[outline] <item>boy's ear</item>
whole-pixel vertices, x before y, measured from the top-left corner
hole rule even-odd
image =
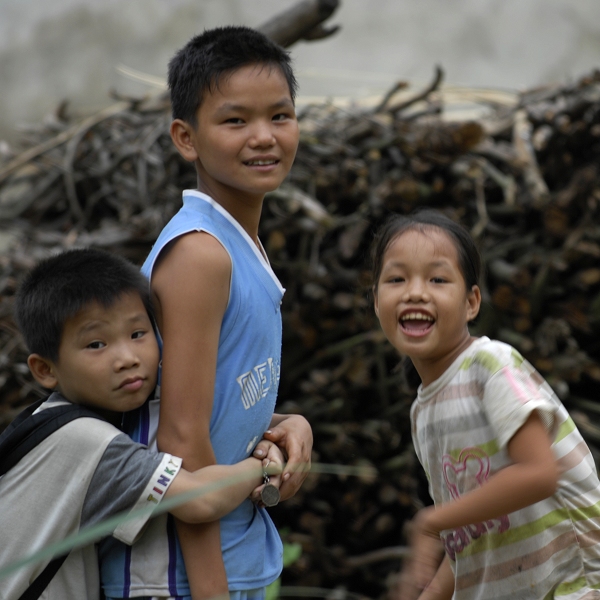
[[[170,128],[170,134],[173,142],[177,149],[184,159],[190,162],[194,162],[198,157],[194,144],[195,132],[190,124],[180,119],[176,119],[172,121]]]
[[[476,318],[479,312],[481,303],[481,293],[480,288],[476,285],[474,285],[471,290],[468,294],[467,300],[468,304],[467,315],[467,320],[470,321]]]
[[[27,360],[27,363],[32,374],[36,381],[45,388],[50,389],[54,389],[58,384],[58,380],[55,374],[54,365],[52,361],[34,353],[30,355]]]

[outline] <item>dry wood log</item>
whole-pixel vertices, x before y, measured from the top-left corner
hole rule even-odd
[[[411,106],[420,101],[425,100],[435,91],[439,88],[443,80],[444,76],[443,70],[440,66],[436,66],[434,78],[427,88],[416,95],[407,100],[402,101],[392,106],[387,106],[387,110],[393,115],[397,115]],[[390,103],[388,98],[388,102],[386,105]]]
[[[339,5],[339,0],[303,0],[256,28],[274,41],[284,47],[288,47],[300,40],[312,41],[326,38],[338,31],[339,26],[326,27],[323,23],[336,11]]]
[[[514,124],[513,141],[517,157],[522,162],[526,184],[532,195],[536,203],[541,206],[545,205],[549,195],[548,188],[539,170],[532,142],[532,127],[524,110],[519,110],[515,113]]]

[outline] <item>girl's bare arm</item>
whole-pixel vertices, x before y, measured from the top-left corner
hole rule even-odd
[[[559,468],[551,447],[551,439],[537,412],[533,412],[525,423],[515,434],[508,444],[508,452],[513,463],[495,474],[480,487],[466,494],[459,499],[440,506],[423,509],[416,516],[413,523],[413,576],[423,585],[431,580],[437,567],[432,560],[434,545],[439,543],[439,533],[443,530],[452,529],[497,518],[538,502],[552,495],[556,490],[559,474]]]

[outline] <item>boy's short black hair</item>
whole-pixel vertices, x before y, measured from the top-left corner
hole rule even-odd
[[[296,96],[297,84],[292,68],[289,54],[280,46],[256,30],[241,26],[230,26],[207,30],[191,39],[171,60],[168,67],[168,81],[171,97],[173,119],[180,119],[196,126],[196,116],[205,92],[214,90],[218,85],[221,77],[247,65],[253,64],[270,66],[279,68],[287,81],[293,102]]]
[[[98,249],[87,248],[70,250],[43,260],[28,273],[17,292],[15,300],[15,318],[29,351],[55,362],[59,359],[58,354],[65,323],[88,305],[95,302],[109,308],[122,294],[133,292],[138,293],[152,321],[153,315],[148,280],[135,265],[124,258]]]

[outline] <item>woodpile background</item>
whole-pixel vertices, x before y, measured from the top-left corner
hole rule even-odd
[[[301,141],[296,163],[284,187],[267,197],[260,233],[276,272],[287,289],[283,305],[284,341],[279,412],[301,412],[311,421],[315,434],[314,461],[377,468],[377,476],[311,475],[299,496],[272,511],[286,542],[302,544],[303,555],[283,573],[288,595],[325,595],[381,597],[403,554],[403,525],[427,497],[412,451],[407,417],[415,386],[398,366],[398,358],[379,330],[371,305],[367,252],[374,228],[392,211],[407,212],[424,205],[440,208],[470,229],[480,245],[487,266],[483,309],[473,333],[490,335],[515,345],[553,385],[599,458],[600,366],[600,72],[593,72],[575,83],[524,92],[511,106],[491,100],[477,120],[447,121],[439,88],[443,75],[439,69],[431,86],[413,96],[399,83],[375,108],[341,108],[326,103],[300,109]],[[18,150],[0,149],[0,428],[39,393],[27,371],[26,354],[12,321],[12,296],[21,277],[39,258],[66,248],[91,245],[107,248],[141,264],[163,225],[180,206],[181,189],[195,187],[195,172],[176,154],[169,137],[169,102],[163,95],[146,99],[118,99],[113,106],[84,120],[70,119],[66,105],[39,127],[23,134]]]

